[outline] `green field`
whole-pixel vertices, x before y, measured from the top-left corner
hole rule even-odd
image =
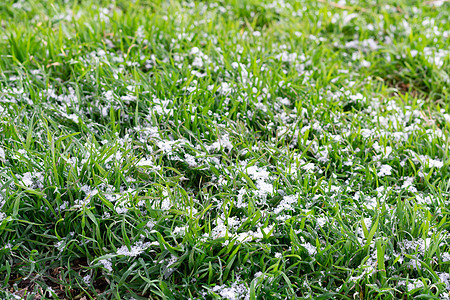
[[[450,141],[450,1],[377,0],[329,2],[325,0],[214,0],[206,1],[124,0],[108,1],[0,0],[0,299],[391,299],[449,299],[450,283]]]

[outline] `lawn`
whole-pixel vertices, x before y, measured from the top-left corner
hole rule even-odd
[[[450,1],[377,0],[218,0],[202,1],[146,0],[72,1],[54,0],[0,1],[0,299],[415,299],[449,299],[450,283],[450,136]]]

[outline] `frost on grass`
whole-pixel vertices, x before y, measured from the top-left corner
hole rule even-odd
[[[149,7],[134,1],[126,9],[120,5],[71,7],[59,2],[50,11],[35,1],[9,4],[1,40],[8,41],[0,50],[5,77],[0,78],[0,232],[0,265],[13,267],[14,279],[30,275],[16,268],[25,256],[32,261],[68,261],[76,257],[86,257],[94,272],[78,272],[78,282],[89,288],[100,279],[111,282],[126,299],[132,293],[172,293],[168,297],[181,298],[191,292],[194,298],[248,299],[252,282],[256,295],[275,298],[319,298],[332,293],[395,298],[406,292],[411,297],[422,294],[447,296],[450,288],[448,273],[449,249],[445,223],[448,218],[448,133],[450,118],[448,111],[448,13],[420,4],[413,6],[369,5],[370,21],[365,10],[333,8],[322,3],[287,1],[258,1],[246,4],[216,1],[164,3]],[[54,28],[46,27],[57,23],[65,34],[56,36]],[[37,25],[12,30],[23,23]],[[35,43],[30,37],[43,37],[42,43]],[[19,13],[19,9],[34,11],[32,15]],[[27,32],[19,39],[13,32]]]
[[[129,247],[125,245],[122,246],[118,249],[117,250],[116,254],[131,257],[135,257],[141,254],[142,253],[152,245],[150,242],[145,242],[139,241],[135,244]]]
[[[236,281],[229,286],[225,285],[217,285],[212,288],[211,291],[214,294],[219,295],[224,299],[232,300],[245,299],[245,300],[250,299],[249,290],[245,283],[240,283]]]

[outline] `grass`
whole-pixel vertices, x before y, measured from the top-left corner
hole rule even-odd
[[[402,0],[321,2],[305,0],[138,1],[93,1],[19,0],[0,3],[0,267],[0,299],[448,299],[450,287],[449,218],[450,171],[449,152],[450,106],[449,3]]]

